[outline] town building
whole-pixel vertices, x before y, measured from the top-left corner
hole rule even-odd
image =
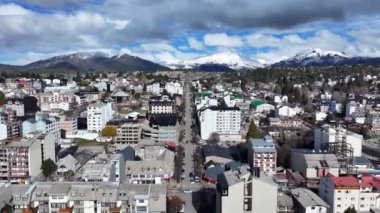
[[[291,194],[295,202],[294,212],[301,213],[327,213],[327,212],[330,207],[326,202],[322,200],[319,196],[310,190],[305,188],[296,188],[291,190]]]
[[[47,133],[51,133],[54,135],[55,139],[55,143],[59,145],[61,137],[60,129],[59,118],[55,117],[47,116],[49,115],[39,112],[35,114],[35,118],[28,119],[23,122],[22,123],[22,135],[24,136],[30,133],[37,132],[39,131],[45,134]]]
[[[149,111],[148,109],[149,114],[172,114],[176,112],[176,107],[175,100],[170,97],[171,96],[165,95],[161,95],[163,96],[159,96],[151,97],[148,104],[149,104]]]
[[[252,175],[248,170],[248,168],[243,166],[242,168],[236,171],[231,170],[225,172],[218,176],[218,179],[216,193],[216,213],[230,213],[232,212],[237,213],[256,212],[277,213],[277,186],[270,177],[257,173],[256,176]]]
[[[213,106],[199,110],[199,118],[201,135],[201,139],[205,140],[209,139],[209,138],[212,133],[217,133],[220,135],[240,135],[241,117],[241,110],[237,107],[221,107]]]
[[[339,142],[345,142],[352,150],[354,158],[355,157],[361,156],[362,152],[363,136],[361,135],[348,130],[341,127],[335,127],[337,128],[332,127],[329,125],[325,125],[320,128],[316,128],[314,131],[314,149],[317,150],[323,150],[326,145],[332,145],[332,143]]]
[[[300,172],[306,179],[309,187],[317,187],[319,183],[319,178],[329,175],[339,176],[340,165],[337,158],[335,154],[326,153],[313,150],[301,149],[292,149],[291,154],[291,166],[292,170]]]
[[[96,103],[91,105],[87,107],[87,127],[88,131],[93,132],[99,132],[105,127],[106,123],[112,119],[115,113],[113,109],[112,103],[109,102],[105,103],[98,102]]]
[[[73,135],[77,133],[78,129],[78,119],[75,117],[64,116],[60,116],[60,129],[65,131],[65,134],[68,135]]]
[[[249,161],[252,168],[259,168],[261,172],[265,172],[270,174],[274,174],[276,171],[277,155],[277,151],[275,146],[274,139],[270,136],[266,136],[262,139],[253,139],[250,141],[249,154]]]
[[[21,117],[25,115],[25,107],[23,99],[17,98],[10,98],[12,99],[7,99],[7,101],[5,105],[6,108],[9,109],[14,110],[16,112],[16,116],[19,117]]]
[[[319,196],[330,206],[329,213],[342,213],[350,207],[354,207],[357,212],[368,212],[372,209],[380,209],[380,177],[365,176],[358,178],[351,176],[336,177],[331,175],[326,177],[321,178],[319,189]]]

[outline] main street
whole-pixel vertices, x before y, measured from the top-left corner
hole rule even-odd
[[[185,123],[184,128],[184,138],[181,145],[183,146],[185,151],[184,166],[184,171],[185,175],[184,179],[182,183],[182,189],[189,189],[195,191],[199,189],[199,185],[195,183],[191,184],[191,178],[189,177],[189,173],[194,173],[194,160],[193,162],[194,145],[191,141],[192,137],[191,125],[192,123],[191,108],[191,101],[190,80],[189,73],[186,73],[185,78],[184,90],[185,110],[184,119]],[[192,193],[186,194],[182,193],[178,195],[184,200],[185,204],[185,212],[191,213],[193,212],[197,212],[193,205],[192,198]]]

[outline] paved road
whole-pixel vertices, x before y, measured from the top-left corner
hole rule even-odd
[[[184,181],[182,183],[182,189],[190,189],[194,192],[200,189],[200,185],[195,183],[196,184],[191,184],[190,181],[189,172],[194,173],[194,166],[193,155],[195,147],[191,142],[192,136],[191,126],[192,122],[191,109],[191,100],[190,81],[189,72],[185,76],[184,94],[185,102],[185,114],[184,116],[185,124],[183,128],[185,132],[184,138],[181,145],[184,147],[185,153],[184,163],[185,163],[184,167],[185,175]],[[185,213],[193,213],[197,212],[193,205],[192,198],[192,194],[186,194],[181,192],[177,194],[185,201]]]

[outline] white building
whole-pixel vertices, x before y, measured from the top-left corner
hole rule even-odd
[[[262,104],[261,104],[257,106],[256,105],[256,110],[254,111],[261,113],[267,113],[271,111],[271,110],[275,110],[275,106],[270,104],[264,103]]]
[[[183,88],[181,84],[177,82],[169,82],[165,84],[165,89],[169,94],[174,95],[172,94],[177,94],[182,95],[183,93]]]
[[[349,117],[350,117],[358,110],[359,106],[360,105],[355,102],[352,101],[346,104],[346,115],[344,116]]]
[[[104,103],[98,102],[87,107],[87,123],[88,131],[95,132],[99,132],[105,127],[106,123],[112,119],[115,113],[113,109],[112,103],[108,102],[109,103]]]
[[[288,106],[280,106],[280,107],[276,109],[276,115],[282,117],[292,117],[296,115],[297,114],[295,110],[292,108]]]
[[[171,114],[175,112],[176,111],[175,100],[171,99],[169,96],[165,95],[161,96],[153,97],[149,100],[149,113],[152,114]]]
[[[274,183],[272,179],[264,175],[259,177],[253,176],[248,172],[246,167],[242,167],[237,171],[232,171],[232,170],[225,172],[218,177],[218,181],[216,193],[216,213],[239,213],[254,212],[277,213],[277,184]]]
[[[23,99],[19,99],[15,98],[16,99],[9,99],[6,103],[5,107],[8,109],[12,109],[12,110],[16,111],[16,116],[21,117],[19,116],[23,116],[25,115],[25,111],[24,104],[22,100]]]
[[[380,181],[379,177],[364,176],[360,179],[352,176],[338,177],[328,176],[321,179],[321,182],[319,188],[319,196],[326,202],[330,205],[329,213],[343,213],[346,209],[350,207],[354,207],[357,212],[368,212],[372,209],[376,209],[380,208],[380,196],[379,198]]]
[[[146,90],[149,94],[150,93],[157,95],[160,94],[161,90],[160,89],[160,83],[154,83],[146,86]]]
[[[222,108],[213,106],[215,107],[210,107],[199,111],[199,117],[201,133],[201,138],[206,141],[210,136],[213,132],[223,135],[239,135],[240,131],[241,117],[241,112],[238,107],[226,108]]]
[[[29,119],[27,120],[22,122],[22,135],[24,136],[30,133],[34,132],[39,131],[46,134],[47,133],[51,133],[54,135],[55,139],[55,143],[57,144],[59,143],[61,138],[59,118],[55,117],[47,116],[49,115],[39,112],[37,112],[34,119]]]
[[[5,123],[1,123],[0,121],[0,140],[2,140],[7,139],[8,135],[7,132],[8,134],[8,128],[6,124]]]
[[[336,128],[331,127],[328,125],[326,125],[321,128],[318,128],[314,130],[314,149],[319,150],[323,149],[323,144],[328,143],[332,143],[336,142],[336,139],[341,140],[343,140],[352,147],[353,151],[353,156],[357,157],[361,156],[362,152],[363,136],[359,134],[354,133],[346,129],[340,127]]]

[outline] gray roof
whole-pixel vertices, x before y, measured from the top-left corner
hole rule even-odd
[[[315,167],[322,168],[339,168],[339,163],[335,154],[315,153],[308,153],[310,154],[305,154],[303,155],[304,157],[308,168],[317,168]]]
[[[70,190],[71,184],[69,183],[54,183],[51,188],[50,190],[50,194],[53,195],[67,195],[69,190]]]
[[[292,195],[303,208],[305,208],[315,206],[323,206],[327,208],[331,207],[317,195],[313,192],[308,189],[304,188],[295,188],[297,189],[292,189],[291,192]]]
[[[294,205],[292,197],[286,194],[278,194],[277,199],[278,208],[279,207],[293,207]]]
[[[251,140],[251,144],[252,148],[255,153],[262,152],[276,152],[275,144],[274,143],[273,138],[269,136],[265,136],[264,139],[253,139]]]

